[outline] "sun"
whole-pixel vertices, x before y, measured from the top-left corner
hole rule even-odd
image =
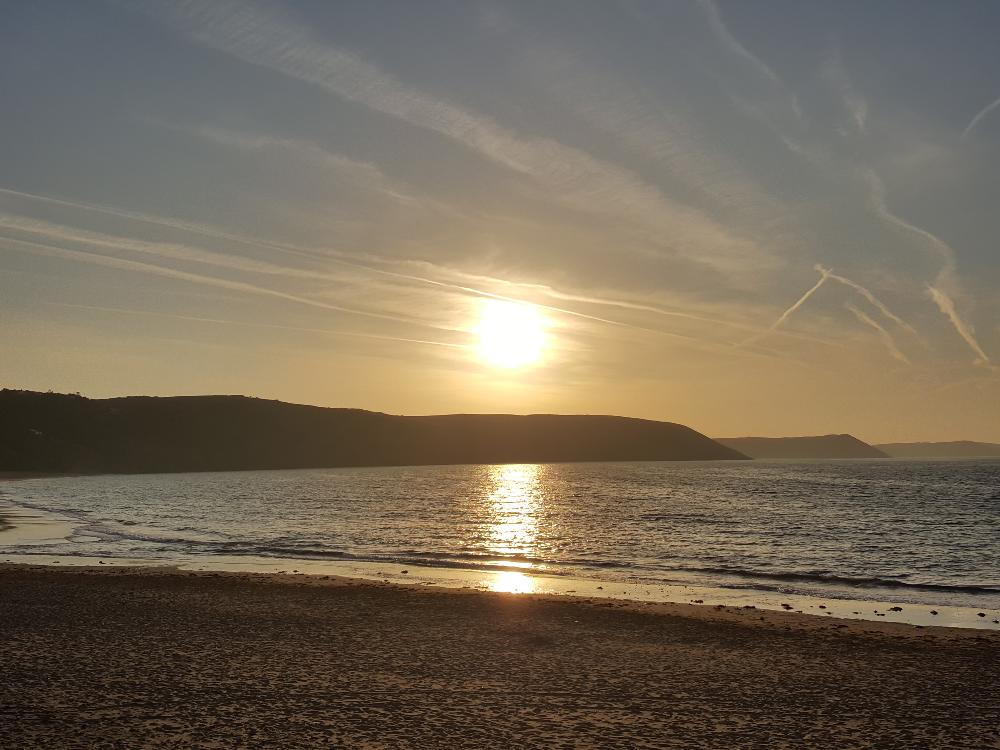
[[[510,369],[537,363],[541,358],[546,341],[544,320],[535,306],[523,303],[492,300],[486,300],[483,304],[480,321],[475,331],[479,336],[479,354],[484,361],[501,368]]]

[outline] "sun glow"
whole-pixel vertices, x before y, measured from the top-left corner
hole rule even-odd
[[[510,369],[537,363],[541,357],[546,341],[544,320],[535,307],[529,304],[492,300],[486,300],[483,306],[479,326],[475,329],[479,336],[479,353],[483,360],[498,367]]]
[[[488,586],[489,590],[496,592],[521,594],[522,593],[533,593],[535,590],[535,581],[530,577],[522,573],[511,571],[501,571],[493,574],[493,578],[489,581]]]

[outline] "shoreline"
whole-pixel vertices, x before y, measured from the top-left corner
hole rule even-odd
[[[405,589],[506,595],[516,597],[601,602],[608,606],[633,606],[649,612],[653,608],[691,608],[691,612],[720,611],[809,618],[812,622],[849,623],[863,629],[866,625],[895,626],[913,630],[959,631],[1000,637],[1000,612],[975,608],[853,600],[762,592],[754,589],[735,590],[700,586],[635,584],[550,575],[529,571],[494,571],[409,567],[386,563],[339,563],[302,560],[234,560],[215,562],[204,560],[186,563],[153,560],[42,557],[25,561],[26,556],[6,555],[0,561],[0,574],[7,569],[101,573],[112,575],[148,575],[163,574],[244,578],[263,581],[318,583],[326,581],[348,581],[360,584],[401,587]]]
[[[335,576],[363,580],[429,586],[439,589],[465,589],[568,597],[581,596],[619,602],[697,604],[705,606],[754,609],[766,612],[791,612],[827,620],[900,623],[912,626],[961,628],[1000,633],[1000,605],[995,600],[972,604],[940,603],[907,599],[903,588],[858,587],[855,597],[848,586],[814,584],[813,591],[799,592],[763,585],[738,586],[721,580],[715,582],[591,576],[584,571],[555,571],[529,565],[519,566],[498,559],[497,565],[426,565],[417,560],[379,560],[277,557],[244,554],[178,555],[173,558],[122,556],[110,551],[102,557],[44,553],[47,544],[69,539],[79,522],[53,511],[12,503],[14,512],[0,513],[0,550],[7,544],[18,546],[18,551],[0,552],[0,563],[59,568],[134,568],[276,575],[305,573],[314,576]],[[22,475],[18,479],[45,478],[41,475]],[[6,477],[0,473],[0,489]]]
[[[691,601],[672,601],[619,598],[591,589],[585,592],[509,591],[473,586],[440,586],[398,577],[364,576],[324,573],[196,568],[167,564],[135,565],[124,564],[82,565],[69,566],[0,562],[0,581],[9,574],[45,574],[134,579],[138,580],[164,578],[201,580],[212,579],[265,586],[320,588],[369,587],[435,595],[498,597],[502,599],[561,603],[599,607],[609,607],[648,614],[687,618],[700,621],[736,623],[755,628],[777,627],[808,632],[836,629],[844,635],[875,634],[912,638],[932,637],[992,642],[1000,646],[1000,630],[986,630],[937,624],[922,625],[900,620],[880,620],[842,617],[834,613],[762,608],[752,605]]]
[[[990,688],[1000,680],[999,635],[966,630],[841,621],[791,613],[457,590],[336,578],[142,569],[54,569],[0,565],[0,629],[5,643],[5,680],[0,683],[0,715],[10,747],[279,747],[450,748],[521,747],[529,748],[906,747],[997,747],[1000,742],[1000,695]]]

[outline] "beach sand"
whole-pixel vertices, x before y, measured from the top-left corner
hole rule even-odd
[[[758,610],[489,593],[310,576],[181,572],[159,569],[54,569],[4,564],[0,573],[0,748],[274,747],[441,748],[1000,748],[1000,633],[854,621]]]

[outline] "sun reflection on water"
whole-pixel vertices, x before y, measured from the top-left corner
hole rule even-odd
[[[542,497],[540,489],[544,466],[528,464],[490,466],[487,478],[489,493],[484,500],[484,525],[481,529],[484,547],[493,558],[492,563],[518,569],[490,573],[483,580],[484,587],[492,591],[510,593],[530,593],[536,590],[536,583],[529,573],[536,567],[538,531],[538,516],[541,509]]]
[[[510,556],[531,557],[536,554],[537,526],[537,514],[539,510],[539,493],[540,477],[543,467],[531,464],[491,466],[490,478],[493,488],[488,498],[489,512],[488,544],[491,553],[505,557]],[[508,561],[520,567],[532,567],[531,562]]]

